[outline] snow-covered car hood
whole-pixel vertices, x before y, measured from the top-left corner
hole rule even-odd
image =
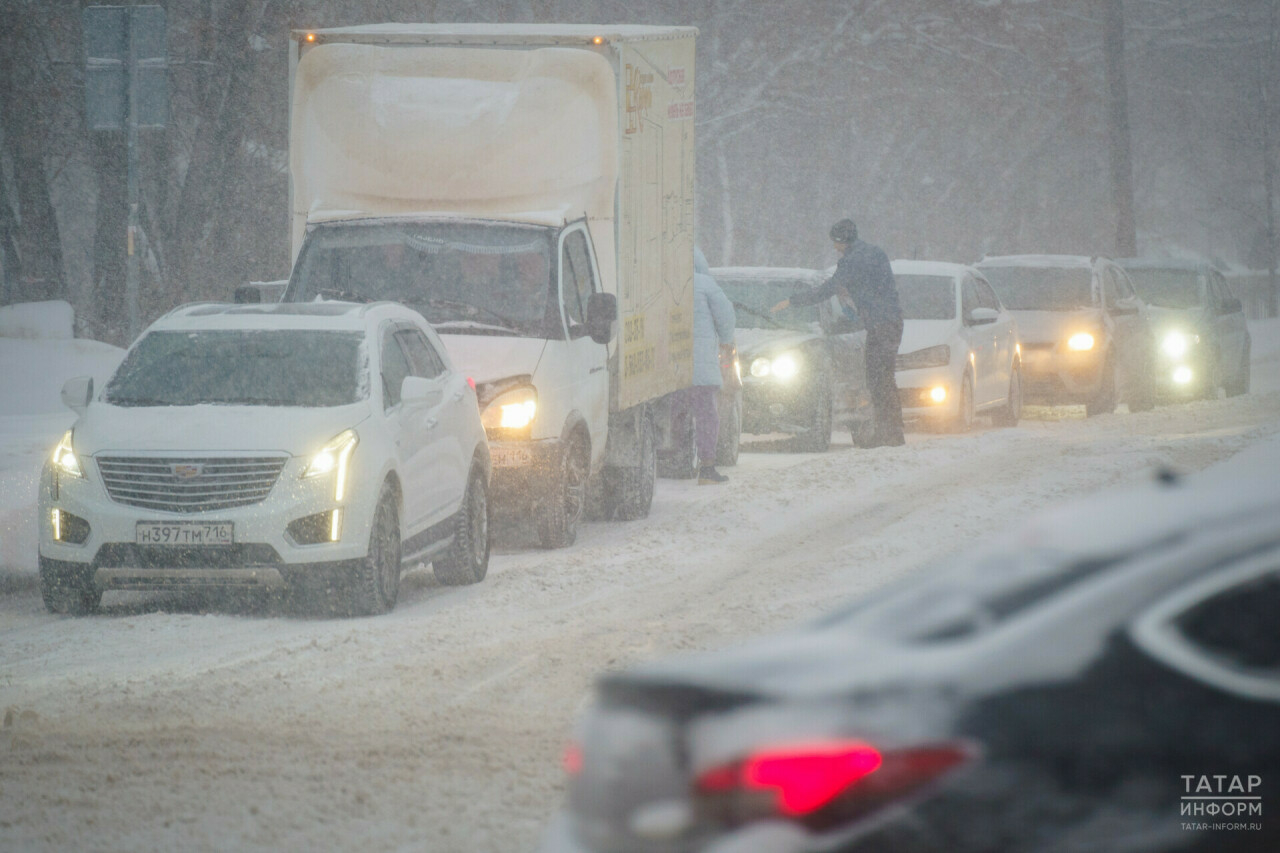
[[[904,354],[949,342],[957,327],[958,321],[953,319],[950,320],[904,320],[902,340],[898,352]]]
[[[1065,342],[1071,335],[1081,331],[1095,332],[1102,327],[1100,313],[1095,309],[1081,309],[1074,311],[1035,311],[1025,310],[1011,311],[1016,321],[1020,341],[1025,344]]]
[[[801,331],[789,329],[740,329],[735,330],[735,342],[741,359],[774,353],[803,344],[822,337],[821,333],[816,331]]]
[[[466,335],[441,333],[440,337],[455,368],[479,384],[522,374],[533,375],[549,341],[542,339],[488,335]]]
[[[344,429],[354,427],[369,416],[367,400],[345,406],[317,408],[214,405],[151,407],[122,407],[100,402],[93,403],[75,425],[74,444],[77,453],[88,456],[101,451],[281,451],[296,455],[313,453],[329,439]]]

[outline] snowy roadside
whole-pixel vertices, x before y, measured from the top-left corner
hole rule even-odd
[[[25,304],[0,308],[0,429],[0,572],[35,571],[36,539],[35,512],[38,482],[43,459],[76,417],[61,403],[60,392],[65,379],[90,374],[99,388],[121,360],[124,350],[101,342],[72,338],[71,307],[64,302]]]
[[[109,596],[102,618],[60,619],[45,614],[32,582],[0,595],[0,711],[13,711],[0,737],[0,847],[19,849],[342,849],[472,851],[529,850],[561,795],[559,752],[574,712],[598,672],[677,651],[710,648],[807,618],[1003,528],[1014,518],[1064,499],[1145,476],[1158,465],[1197,471],[1280,435],[1280,322],[1254,325],[1254,394],[1085,420],[1074,411],[1038,411],[1016,429],[982,428],[967,436],[910,434],[907,447],[857,452],[844,438],[826,455],[746,452],[725,488],[661,480],[650,518],[626,524],[588,523],[575,547],[545,552],[504,534],[485,582],[462,590],[439,587],[425,570],[408,574],[398,609],[386,617],[362,620],[307,620],[234,599],[207,603],[184,595]]]

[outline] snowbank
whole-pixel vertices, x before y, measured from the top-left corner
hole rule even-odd
[[[74,313],[69,303],[54,301],[0,307],[0,568],[34,570],[36,549],[35,511],[39,473],[45,456],[76,417],[61,404],[60,391],[66,379],[90,374],[100,388],[119,363],[125,351],[109,344],[72,337]]]
[[[73,338],[74,311],[71,305],[64,301],[22,303],[0,307],[0,337],[7,338],[42,339],[68,339]]]

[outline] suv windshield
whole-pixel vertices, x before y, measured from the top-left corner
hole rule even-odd
[[[894,278],[898,291],[900,303],[904,320],[945,320],[954,319],[956,311],[956,295],[955,280],[949,276],[925,275],[907,275],[895,274]]]
[[[1007,309],[1016,310],[1068,311],[1091,307],[1093,303],[1091,269],[1080,267],[1069,268],[998,266],[979,266]]]
[[[208,404],[321,407],[349,404],[367,396],[366,364],[361,332],[294,330],[231,330],[155,331],[144,336],[128,354],[106,387],[105,401],[120,406],[174,406]]]
[[[716,280],[735,307],[736,327],[742,329],[783,329],[810,331],[820,322],[819,307],[815,305],[788,308],[775,314],[770,314],[770,308],[785,299],[808,288],[807,284],[791,279],[739,279],[717,276]]]
[[[1149,304],[1176,309],[1186,309],[1199,307],[1203,304],[1202,295],[1202,278],[1200,274],[1192,270],[1141,268],[1126,268],[1133,285],[1142,299]]]
[[[283,301],[338,299],[354,301],[395,301],[417,310],[433,324],[455,332],[561,338],[564,332],[552,299],[551,228],[489,223],[429,223],[321,226],[310,232]]]

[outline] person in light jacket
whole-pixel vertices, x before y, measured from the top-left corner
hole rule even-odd
[[[723,383],[720,365],[720,348],[733,344],[736,320],[733,305],[712,277],[706,260],[700,249],[695,248],[693,336],[693,386],[688,391],[695,427],[695,442],[699,466],[698,485],[722,484],[729,479],[715,469],[715,461],[719,430],[717,398]]]

